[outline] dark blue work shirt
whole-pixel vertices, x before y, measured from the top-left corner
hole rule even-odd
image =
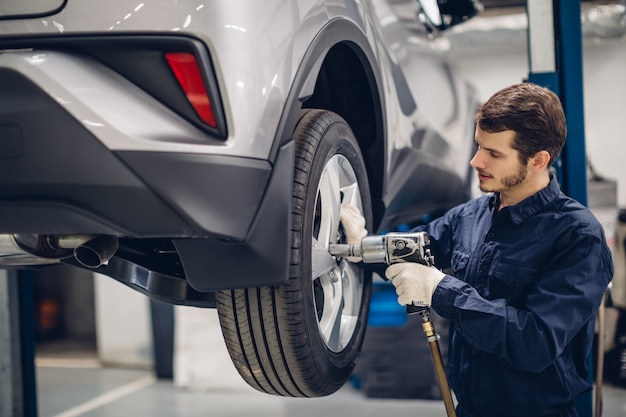
[[[587,208],[561,193],[554,176],[546,188],[516,205],[498,210],[498,195],[484,196],[454,208],[442,217],[418,229],[427,231],[431,239],[431,250],[439,269],[452,268],[455,277],[446,275],[434,292],[432,307],[438,314],[450,320],[450,343],[448,357],[448,374],[451,386],[459,402],[459,417],[575,415],[574,411],[558,412],[580,394],[590,389],[585,361],[591,348],[594,334],[594,317],[613,274],[612,256],[606,243],[603,228]]]

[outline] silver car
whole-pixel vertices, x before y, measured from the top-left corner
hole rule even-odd
[[[235,366],[248,384],[261,391],[282,396],[313,397],[331,394],[343,385],[355,365],[367,326],[372,274],[328,252],[328,245],[346,240],[338,217],[341,202],[359,206],[372,233],[422,222],[465,200],[469,194],[468,162],[472,152],[476,99],[473,88],[459,78],[449,59],[449,46],[442,31],[473,16],[481,7],[473,0],[438,2],[434,0],[156,0],[131,2],[127,0],[25,0],[0,3],[0,265],[37,267],[62,263],[97,271],[153,298],[171,303],[218,309],[223,336]]]

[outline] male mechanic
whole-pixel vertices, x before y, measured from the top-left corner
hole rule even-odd
[[[475,138],[478,149],[470,164],[477,172],[481,191],[490,193],[452,209],[442,217],[413,231],[424,230],[429,234],[437,268],[453,270],[453,275],[448,275],[435,268],[413,263],[393,264],[384,272],[396,288],[399,303],[405,305],[410,303],[431,305],[438,314],[450,320],[450,338],[448,372],[450,384],[458,400],[457,413],[459,417],[552,416],[577,416],[572,400],[591,388],[585,363],[594,337],[594,317],[613,274],[612,258],[601,226],[587,208],[562,193],[556,180],[549,170],[564,145],[566,134],[566,121],[559,98],[549,90],[530,83],[509,86],[495,94],[477,110]],[[342,208],[342,221],[353,244],[365,234],[361,215],[350,206]]]

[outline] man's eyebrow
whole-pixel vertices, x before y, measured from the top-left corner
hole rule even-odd
[[[493,153],[500,155],[505,155],[505,153],[500,150],[493,148],[486,147],[481,145],[476,141],[476,144],[479,148],[487,151]]]

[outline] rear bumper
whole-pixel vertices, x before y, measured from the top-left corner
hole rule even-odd
[[[107,135],[108,144],[95,134],[99,129],[106,134],[120,131],[111,123],[104,123],[86,115],[80,121],[57,102],[63,99],[54,95],[54,79],[48,92],[16,70],[2,64],[0,59],[0,233],[70,234],[75,233],[108,234],[140,238],[149,237],[221,237],[238,240],[245,238],[269,180],[272,168],[268,161],[230,156],[174,151],[151,151],[143,138],[151,119],[144,113],[133,128],[138,133],[140,145],[135,149],[120,147],[114,150],[107,145],[120,139]],[[178,120],[179,125],[169,125],[154,132],[189,144],[191,140],[210,146],[211,140]],[[175,120],[169,113],[157,107],[151,117],[164,123],[159,110]],[[156,138],[156,146],[164,143]]]
[[[294,149],[293,142],[288,142],[279,149],[274,161],[220,153],[229,146],[219,132],[204,132],[107,67],[85,56],[53,51],[0,52],[0,234],[68,234],[112,235],[136,239],[167,238],[173,241],[187,281],[196,291],[207,291],[284,283],[289,273],[291,187]],[[141,278],[143,269],[128,273]],[[119,272],[98,271],[108,275]]]

